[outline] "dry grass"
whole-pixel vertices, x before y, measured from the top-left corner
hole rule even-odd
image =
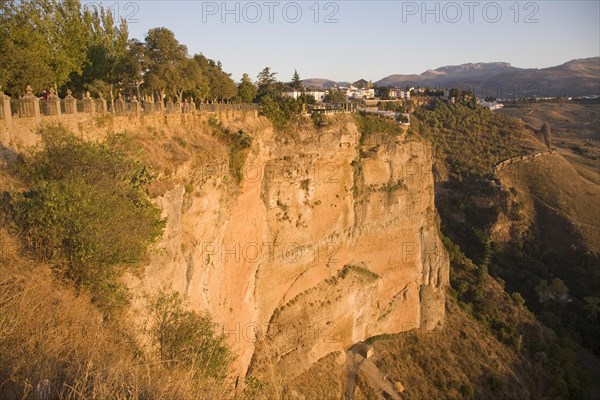
[[[173,189],[176,184],[186,184],[195,177],[190,175],[190,171],[200,171],[202,175],[209,171],[217,170],[216,165],[227,165],[228,156],[228,148],[211,135],[213,130],[206,122],[196,126],[188,128],[180,126],[175,126],[165,130],[148,127],[124,134],[124,146],[131,152],[138,155],[150,167],[152,172],[156,174],[158,179],[151,183],[148,189],[151,198],[161,196],[169,190]]]
[[[19,256],[20,250],[16,242],[4,230],[0,230],[0,361],[0,398],[9,399],[34,398],[38,385],[43,386],[46,379],[52,398],[69,399],[177,399],[230,398],[226,383],[191,379],[192,372],[178,369],[167,369],[139,347],[133,337],[133,329],[121,321],[105,322],[96,308],[91,304],[88,296],[74,293],[71,289],[53,280],[49,266],[34,263]]]
[[[596,184],[600,184],[600,124],[600,105],[596,104],[543,103],[526,103],[501,109],[500,112],[521,119],[534,128],[539,129],[545,121],[550,125],[553,138],[552,143],[558,150],[573,166],[582,177]]]
[[[543,157],[533,162],[523,163],[509,167],[506,171],[502,171],[502,178],[507,185],[516,187],[529,209],[533,209],[535,203],[539,205],[538,210],[545,210],[551,215],[556,215],[547,224],[540,227],[546,236],[549,245],[556,247],[569,246],[575,237],[579,237],[579,241],[596,254],[600,254],[600,214],[598,214],[598,205],[600,201],[600,186],[581,177],[571,163],[557,154],[549,156]],[[559,218],[564,218],[566,223],[558,224]]]

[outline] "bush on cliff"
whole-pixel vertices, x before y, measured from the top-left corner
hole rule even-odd
[[[144,258],[148,247],[162,234],[163,224],[160,218],[160,210],[148,201],[143,187],[151,178],[146,168],[142,162],[128,156],[117,147],[118,137],[113,137],[106,143],[83,142],[59,125],[49,125],[40,129],[42,148],[29,156],[22,157],[18,162],[17,171],[30,190],[24,193],[13,193],[10,203],[14,220],[24,239],[39,259],[52,262],[60,277],[75,284],[79,288],[88,289],[96,303],[105,311],[117,311],[127,305],[127,289],[118,279],[126,271],[133,271]]]
[[[234,358],[233,354],[226,344],[226,336],[217,334],[209,313],[201,314],[193,311],[187,310],[181,297],[178,292],[160,292],[154,296],[148,298],[147,307],[149,318],[147,330],[154,348],[161,361],[170,367],[179,367],[192,371],[195,377],[202,377],[206,376],[221,379],[225,377]]]

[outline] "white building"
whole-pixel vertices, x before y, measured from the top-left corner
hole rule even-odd
[[[346,93],[346,96],[350,99],[371,99],[375,98],[375,92],[374,88],[362,88],[360,89],[356,87],[351,85],[349,88],[345,89]]]
[[[299,91],[293,90],[295,91],[291,91],[283,92],[283,95],[291,97],[296,100],[296,99],[300,98],[303,94],[307,96],[310,96],[314,98],[316,102],[322,102],[326,94],[324,91],[320,91],[316,90],[312,91],[304,91],[306,92]]]

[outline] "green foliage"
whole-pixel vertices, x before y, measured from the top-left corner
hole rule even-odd
[[[243,103],[251,103],[254,99],[256,95],[257,90],[255,86],[252,82],[248,74],[244,73],[238,86],[238,96]]]
[[[398,137],[402,132],[402,128],[390,120],[376,116],[365,114],[367,113],[359,113],[355,115],[355,119],[359,132],[361,133],[360,142],[362,144],[368,143],[373,136],[382,134],[385,136]]]
[[[257,97],[260,99],[265,96],[273,98],[279,97],[281,94],[281,90],[280,86],[277,81],[276,77],[277,73],[271,71],[270,67],[266,67],[257,75]]]
[[[327,125],[326,118],[322,113],[313,112],[311,115],[311,119],[313,123],[316,128],[320,128],[325,126]]]
[[[283,129],[287,125],[288,121],[301,112],[301,102],[290,97],[286,96],[272,97],[269,95],[263,95],[260,100],[260,104],[259,113],[268,118],[276,129]]]
[[[340,103],[347,102],[348,100],[346,96],[342,90],[338,88],[330,88],[325,96],[323,100],[323,102],[328,103]]]
[[[471,178],[482,178],[490,173],[491,166],[498,162],[522,154],[518,143],[524,134],[521,127],[516,120],[501,114],[496,114],[481,106],[474,107],[460,103],[454,104],[445,103],[435,100],[428,108],[418,109],[414,114],[411,123],[415,124],[417,119],[421,123],[414,126],[421,135],[432,141],[436,152],[436,163],[445,163],[452,179],[459,181]]]
[[[460,388],[460,393],[463,397],[466,400],[471,400],[475,398],[475,391],[472,385],[463,384]]]
[[[201,72],[202,79],[196,83],[196,85],[192,92],[197,97],[204,99],[211,99],[214,101],[220,101],[232,99],[237,95],[238,91],[236,84],[227,73],[223,71],[221,63],[207,58],[201,54],[196,54],[193,58],[195,62],[199,65]]]
[[[390,111],[403,113],[407,112],[403,106],[403,102],[401,101],[388,101],[386,102],[379,102],[378,104],[378,108],[383,111]]]
[[[367,277],[373,280],[379,279],[380,277],[379,275],[363,267],[354,265],[345,265],[341,271],[338,274],[339,277],[344,278],[351,272],[354,272],[360,275],[366,276]]]
[[[185,367],[191,369],[195,378],[208,376],[222,379],[226,376],[229,368],[235,357],[226,343],[226,335],[217,333],[209,313],[200,314],[187,309],[181,296],[176,292],[166,293],[160,291],[157,295],[147,298],[147,310],[149,318],[146,330],[160,360],[170,367]]]
[[[243,171],[248,151],[246,150],[252,146],[253,138],[240,129],[236,132],[233,132],[223,127],[220,122],[212,118],[209,122],[213,129],[213,135],[217,137],[222,142],[229,146],[229,171],[239,184],[243,178]]]
[[[23,94],[27,85],[31,84],[36,92],[45,87],[60,86],[66,83],[72,74],[80,75],[85,67],[89,48],[98,43],[96,39],[106,33],[108,28],[105,23],[112,22],[111,14],[96,4],[95,12],[87,8],[82,12],[81,3],[77,0],[58,1],[54,0],[40,2],[34,1],[9,1],[0,2],[0,55],[0,84],[9,94]]]
[[[126,290],[119,279],[124,271],[131,270],[143,260],[149,245],[162,234],[163,222],[160,218],[160,210],[150,203],[144,192],[144,185],[151,179],[143,163],[129,157],[109,144],[84,142],[76,138],[59,126],[46,126],[40,130],[44,148],[31,156],[20,160],[18,170],[23,179],[31,186],[29,192],[14,195],[11,202],[14,219],[26,241],[41,259],[55,261],[60,275],[80,287],[89,289],[97,303],[106,311],[116,311],[126,304]]]
[[[297,70],[294,70],[294,73],[292,77],[291,86],[294,90],[301,90],[303,86],[302,84],[302,80],[301,80]]]
[[[569,294],[569,289],[561,279],[555,278],[550,285],[546,280],[541,280],[535,290],[538,296],[540,303],[551,302],[558,304],[564,304],[569,301],[568,292]]]
[[[589,312],[588,318],[593,322],[596,320],[597,316],[600,311],[600,298],[596,297],[587,296],[583,298],[585,302],[584,309]]]
[[[512,299],[516,305],[521,306],[521,307],[525,305],[526,301],[525,300],[519,292],[513,292],[511,296]]]
[[[451,262],[461,260],[464,256],[461,251],[459,246],[454,243],[451,239],[443,235],[442,236],[442,242],[446,250],[447,251]]]
[[[524,207],[517,197],[520,193],[515,189],[501,190],[482,178],[489,174],[491,165],[501,160],[529,152],[528,135],[519,123],[507,117],[479,108],[466,99],[462,103],[454,104],[435,102],[424,109],[416,111],[409,130],[424,136],[434,143],[435,168],[448,172],[450,180],[440,183],[441,190],[436,191],[436,205],[441,217],[441,230],[446,237],[444,244],[452,259],[451,278],[451,292],[457,299],[460,306],[494,334],[499,340],[527,357],[538,356],[551,377],[550,386],[545,395],[549,398],[578,398],[584,390],[585,374],[577,357],[578,348],[575,341],[597,353],[600,338],[598,323],[594,324],[586,305],[585,297],[598,297],[598,275],[593,266],[598,265],[597,257],[578,250],[564,251],[543,246],[536,228],[520,240],[499,246],[491,240],[491,233],[501,213],[519,220]],[[537,314],[537,318],[547,327],[536,326],[519,320],[519,315],[526,315],[525,305]],[[496,285],[491,285],[492,276],[505,280],[508,294],[497,295]],[[564,281],[556,280],[560,276]]]
[[[125,20],[115,21],[111,12],[97,3],[86,3],[83,8],[79,0],[18,1],[8,0],[0,3],[0,87],[12,97],[24,94],[27,85],[32,85],[34,92],[57,85],[63,92],[68,88],[79,94],[86,90],[109,97],[121,91],[140,96],[140,90],[146,94],[177,96],[180,100],[185,94],[205,100],[210,99],[216,101],[228,100],[237,95],[237,88],[234,81],[222,69],[222,65],[199,54],[190,59],[186,47],[177,41],[173,32],[165,28],[150,29],[143,43],[136,40],[128,40],[128,32]]]
[[[169,90],[175,93],[185,90],[193,89],[201,78],[200,66],[192,60],[188,58],[187,49],[185,46],[179,44],[173,32],[165,28],[153,28],[148,31],[145,41],[145,64],[146,70],[144,74],[144,86],[151,91],[156,91],[163,95]]]

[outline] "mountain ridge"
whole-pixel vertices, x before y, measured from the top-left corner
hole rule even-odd
[[[591,57],[571,60],[559,65],[541,68],[524,68],[516,67],[507,62],[471,62],[458,65],[449,65],[427,70],[420,74],[391,74],[373,83],[377,86],[426,86],[446,89],[455,86],[470,87],[474,90],[476,95],[508,98],[515,97],[538,96],[583,96],[600,94],[600,57]],[[325,88],[337,85],[345,86],[348,82],[337,82],[331,79],[317,78],[304,79],[305,86]]]

